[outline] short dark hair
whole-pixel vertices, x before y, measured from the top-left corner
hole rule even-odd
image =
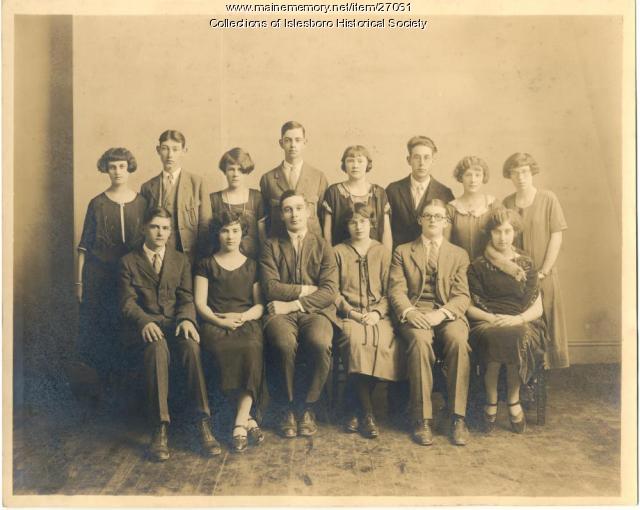
[[[287,121],[282,125],[281,130],[281,138],[283,137],[286,132],[287,131],[293,129],[302,129],[303,134],[306,138],[306,132],[304,126],[300,123],[296,121]]]
[[[366,219],[373,220],[374,218],[374,213],[372,209],[366,204],[361,202],[356,202],[353,207],[348,209],[345,213],[344,218],[345,224],[352,220],[356,216],[360,216]]]
[[[433,140],[428,137],[420,135],[412,137],[407,143],[407,148],[409,155],[410,155],[414,147],[421,145],[426,146],[432,149],[433,154],[437,154],[437,148]]]
[[[483,173],[483,183],[487,183],[489,179],[489,169],[487,164],[482,158],[475,156],[466,156],[459,161],[456,166],[453,174],[458,182],[462,182],[462,178],[467,170],[471,168],[476,167],[482,169]]]
[[[536,175],[540,172],[540,168],[535,160],[530,154],[526,153],[515,153],[508,157],[503,166],[503,176],[508,179],[512,170],[521,166],[529,166],[532,175]]]
[[[449,216],[447,205],[444,201],[440,199],[435,198],[430,200],[424,205],[424,206],[420,212],[419,215],[420,216],[423,214],[425,209],[430,206],[435,206],[440,207],[444,209],[448,220]]]
[[[186,139],[184,135],[180,131],[176,130],[166,130],[160,135],[159,140],[159,144],[168,141],[174,141],[180,143],[183,148],[185,147],[186,143]]]
[[[143,217],[143,225],[148,225],[154,218],[158,217],[171,219],[172,215],[169,210],[163,207],[154,207],[156,208],[151,208],[146,211]]]
[[[503,206],[499,206],[492,209],[488,217],[485,227],[485,232],[490,236],[491,231],[505,223],[510,223],[513,228],[516,232],[521,232],[523,228],[523,220],[519,213],[515,210],[507,208]]]
[[[367,158],[368,164],[367,162],[366,172],[370,172],[372,168],[372,159],[368,150],[364,146],[360,145],[351,145],[345,149],[341,159],[341,167],[340,167],[343,172],[346,172],[345,161],[347,157],[354,157],[362,155]]]
[[[279,201],[279,205],[282,210],[282,208],[283,202],[287,199],[293,196],[299,196],[303,198],[304,200],[304,195],[301,194],[292,189],[286,189],[282,194]],[[305,202],[306,204],[306,200],[305,198]]]
[[[137,162],[134,156],[128,149],[121,147],[111,148],[104,152],[97,162],[97,167],[100,172],[104,173],[108,173],[108,163],[116,161],[127,161],[127,169],[129,173],[135,172],[137,168]]]
[[[238,212],[224,210],[221,215],[216,217],[211,220],[210,227],[212,244],[214,253],[220,250],[220,245],[219,236],[221,231],[224,227],[238,223],[241,227],[243,238],[247,233],[248,229],[248,225],[244,216]]]
[[[249,153],[240,147],[236,147],[229,150],[223,154],[219,162],[218,168],[224,173],[229,165],[239,165],[243,174],[250,174],[254,169],[254,163]]]

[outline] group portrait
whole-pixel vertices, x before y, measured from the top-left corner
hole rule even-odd
[[[50,495],[65,503],[113,504],[122,496],[174,496],[194,504],[308,504],[321,497],[328,504],[358,504],[498,502],[507,497],[535,505],[577,498],[595,503],[630,501],[633,450],[626,449],[630,429],[628,397],[636,374],[628,289],[632,200],[627,137],[627,4],[599,16],[567,15],[440,15],[417,11],[402,16],[429,19],[425,29],[305,28],[303,20],[324,15],[264,12],[260,28],[212,26],[204,15],[178,13],[140,16],[83,12],[38,15],[28,10],[12,12],[13,48],[11,210],[13,240],[10,246],[11,324],[9,422],[5,421],[5,498],[42,505]],[[283,17],[302,20],[286,29],[269,22]],[[220,9],[217,18],[239,16]]]

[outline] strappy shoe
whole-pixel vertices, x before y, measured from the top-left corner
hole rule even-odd
[[[514,416],[510,413],[509,414],[510,421],[513,432],[520,434],[524,433],[526,429],[526,416],[522,408],[518,415]],[[513,407],[521,404],[519,400],[517,402],[509,404],[508,403],[508,407]]]
[[[498,403],[497,402],[493,404],[485,404],[483,412],[484,431],[488,434],[494,431],[496,425],[497,413],[497,407]],[[487,407],[491,407],[496,406],[496,413],[490,415],[487,411]]]
[[[248,434],[247,427],[242,425],[234,425],[234,432],[232,438],[232,445],[233,451],[238,453],[243,451],[247,449],[248,443]],[[237,434],[236,431],[237,429],[244,430],[245,434]]]
[[[255,420],[256,419],[250,418],[248,424],[252,423],[255,425],[248,425],[247,431],[247,435],[250,443],[254,445],[258,445],[264,441],[265,437],[263,432]]]

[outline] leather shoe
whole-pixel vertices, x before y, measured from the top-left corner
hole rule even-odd
[[[232,436],[232,443],[233,451],[238,453],[244,451],[248,445],[247,428],[241,425],[234,425],[234,433]],[[236,435],[235,433],[236,429],[244,430],[244,434],[240,434]]]
[[[148,451],[151,459],[158,462],[162,462],[168,460],[170,456],[168,446],[168,427],[166,422],[162,422],[154,432]]]
[[[454,445],[459,446],[465,446],[469,439],[469,432],[463,417],[458,416],[453,419],[451,434],[451,440]]]
[[[428,446],[432,445],[433,437],[431,427],[428,419],[421,419],[416,422],[412,436],[414,442],[423,446]]]
[[[344,430],[348,433],[354,433],[358,432],[359,428],[359,421],[357,416],[356,415],[352,415],[345,421],[344,426]]]
[[[296,437],[297,433],[297,425],[295,417],[293,411],[287,410],[284,414],[279,427],[281,435],[285,438],[292,438]]]
[[[203,419],[198,421],[198,427],[200,435],[201,443],[202,448],[205,454],[209,456],[213,456],[220,455],[222,452],[220,445],[214,436],[211,430],[208,418]]]
[[[378,437],[379,433],[377,425],[372,414],[368,414],[364,416],[362,423],[360,427],[360,431],[363,437],[372,439]]]
[[[298,435],[308,437],[314,435],[318,429],[313,411],[309,409],[305,409],[298,424]]]
[[[526,416],[522,408],[519,413],[515,416],[509,413],[510,422],[513,432],[520,434],[524,433],[526,430]],[[513,403],[507,405],[510,407],[512,407],[520,405],[520,401]]]
[[[256,425],[248,429],[247,433],[249,440],[252,444],[257,445],[263,442],[265,438],[264,433],[258,425]]]

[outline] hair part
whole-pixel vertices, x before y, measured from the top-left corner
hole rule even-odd
[[[345,160],[349,157],[365,156],[367,161],[366,173],[370,172],[372,168],[372,159],[370,154],[368,150],[364,146],[360,145],[352,145],[347,147],[343,153],[341,160],[341,170],[346,173],[346,169]]]
[[[186,139],[184,135],[180,131],[176,130],[166,130],[160,135],[159,140],[159,146],[164,142],[168,141],[172,141],[180,143],[183,149],[186,145]]]
[[[486,223],[485,230],[488,235],[490,235],[491,231],[505,223],[509,223],[513,228],[516,233],[521,232],[523,228],[523,220],[519,213],[515,210],[507,208],[502,205],[491,210]]]
[[[412,137],[407,143],[408,154],[411,155],[413,148],[420,145],[430,147],[434,155],[437,153],[437,148],[434,141],[428,137],[420,135]]]
[[[225,210],[217,217],[212,219],[210,225],[211,239],[214,253],[220,250],[220,241],[219,237],[221,232],[225,227],[236,224],[240,225],[243,237],[248,233],[248,225],[246,219],[241,213]]]
[[[157,217],[170,219],[171,221],[172,216],[171,212],[167,209],[163,207],[156,207],[154,208],[148,209],[145,213],[143,217],[143,225],[146,226],[151,223],[152,220]]]
[[[285,200],[289,198],[294,196],[298,196],[304,199],[306,204],[306,200],[304,196],[300,193],[299,193],[292,189],[286,189],[282,194],[279,201],[279,205],[281,209]]]
[[[108,173],[108,163],[116,161],[127,161],[127,171],[131,173],[135,172],[137,168],[137,162],[134,156],[128,149],[121,147],[117,147],[115,148],[110,148],[104,152],[97,162],[97,168],[102,173]]]
[[[306,138],[306,131],[304,127],[301,123],[291,120],[293,121],[288,121],[283,124],[280,131],[281,133],[281,138],[284,138],[285,133],[290,130],[295,129],[301,129],[303,133],[303,134]]]
[[[424,215],[424,211],[427,207],[434,206],[435,206],[443,208],[445,212],[445,216],[449,219],[449,215],[447,207],[447,205],[443,200],[436,198],[429,200],[425,205],[420,212],[420,216]]]
[[[540,172],[540,168],[534,158],[528,153],[523,153],[517,152],[508,157],[503,166],[503,176],[508,179],[511,177],[511,171],[516,168],[523,166],[529,166],[532,175],[536,175]]]
[[[239,165],[242,173],[247,174],[251,173],[255,167],[254,163],[249,153],[240,147],[235,147],[225,152],[222,156],[217,167],[225,174],[229,165]]]
[[[489,180],[489,168],[486,162],[482,158],[475,156],[466,156],[459,161],[456,166],[454,170],[453,174],[457,181],[461,183],[464,175],[466,171],[470,169],[475,167],[480,168],[483,172],[483,178],[482,182],[486,184]]]

